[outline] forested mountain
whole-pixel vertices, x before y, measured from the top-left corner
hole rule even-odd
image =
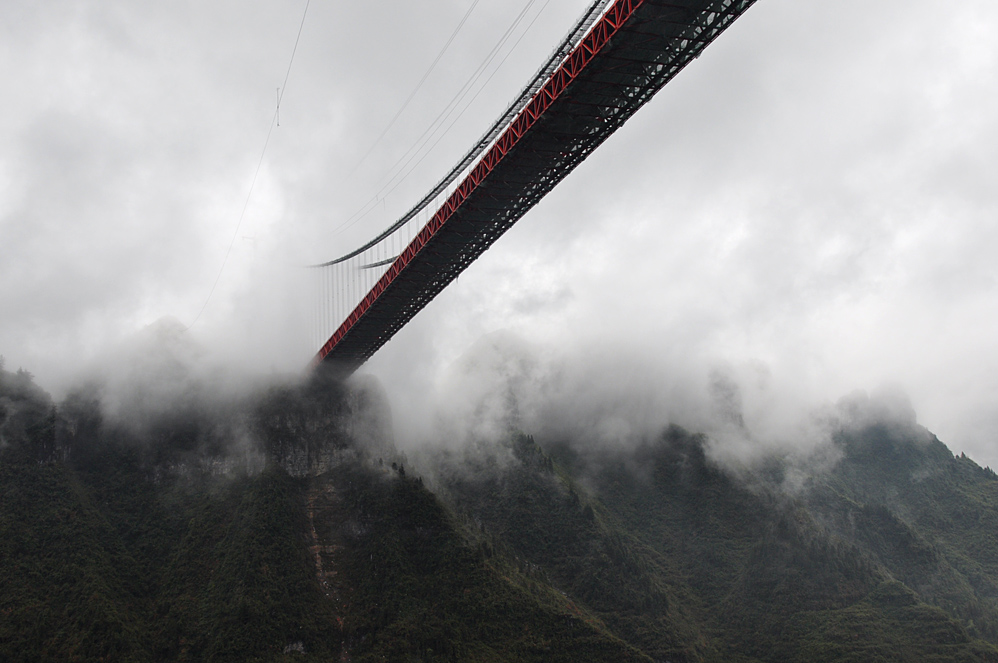
[[[641,444],[611,448],[579,445],[570,439],[536,441],[526,431],[406,457],[395,451],[385,401],[374,384],[343,384],[319,372],[304,384],[262,387],[247,395],[214,400],[195,390],[134,418],[110,413],[100,386],[83,387],[56,405],[25,372],[0,371],[0,661],[234,661],[998,661],[998,477],[963,456],[957,457],[912,419],[866,416],[834,432],[829,463],[805,470],[793,459],[775,454],[736,473],[710,460],[708,438],[673,426]]]

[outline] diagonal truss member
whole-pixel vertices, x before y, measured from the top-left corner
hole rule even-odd
[[[313,361],[335,362],[342,371],[353,372],[379,348],[693,59],[756,0],[598,0],[587,12],[554,55],[485,136],[421,203],[364,247],[318,267],[338,264],[359,254],[391,234],[463,174],[455,189],[320,349]]]

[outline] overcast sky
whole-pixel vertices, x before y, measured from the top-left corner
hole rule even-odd
[[[543,361],[555,356],[607,399],[649,388],[676,408],[719,369],[734,376],[759,408],[785,402],[806,408],[891,383],[908,393],[921,421],[955,450],[998,467],[998,5],[991,0],[761,0],[398,335],[364,369],[383,380],[402,422],[426,407],[425,394],[482,335],[504,329],[524,339]],[[213,351],[267,371],[297,369],[306,359],[298,265],[332,258],[372,236],[420,197],[491,123],[587,6],[585,0],[480,0],[447,52],[382,141],[376,142],[473,2],[467,0],[311,2],[275,126],[242,222],[236,230],[284,82],[305,4],[297,1],[39,2],[4,0],[0,6],[0,74],[5,102],[0,107],[0,349],[9,370],[23,365],[57,396],[84,364],[165,315],[191,325],[204,304],[233,237],[235,242],[217,287],[191,333]],[[523,8],[528,7],[488,84],[413,172],[366,216],[347,228],[343,223],[383,188],[385,175],[478,68]]]

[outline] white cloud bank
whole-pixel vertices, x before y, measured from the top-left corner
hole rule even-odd
[[[765,398],[786,410],[834,401],[853,390],[893,382],[909,393],[920,420],[954,448],[994,467],[998,461],[998,176],[998,8],[988,0],[805,3],[788,0],[762,0],[390,343],[366,368],[384,381],[400,418],[415,428],[447,366],[483,334],[508,328],[545,353],[577,358],[579,379],[602,383],[610,402],[614,386],[647,381],[661,411],[677,412],[701,398],[716,367],[769,380]],[[56,391],[82,360],[166,314],[193,321],[219,269],[260,153],[303,7],[235,2],[157,4],[121,2],[9,3],[0,32],[0,79],[10,99],[0,110],[0,352]],[[377,190],[379,180],[478,65],[522,4],[482,3],[411,107],[362,166],[355,168],[468,7],[466,3],[312,3],[275,133],[228,265],[196,331],[209,346],[256,367],[287,369],[305,358],[296,265],[336,255],[382,227],[419,195],[490,122],[585,6],[581,0],[552,0],[487,90],[414,174],[371,215],[346,232],[332,232]]]

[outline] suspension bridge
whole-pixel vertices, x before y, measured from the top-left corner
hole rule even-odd
[[[322,343],[312,363],[330,362],[345,373],[352,373],[654,95],[753,4],[756,0],[596,0],[514,101],[464,157],[417,204],[369,242],[343,256],[312,267],[318,304],[312,322],[316,343]]]

